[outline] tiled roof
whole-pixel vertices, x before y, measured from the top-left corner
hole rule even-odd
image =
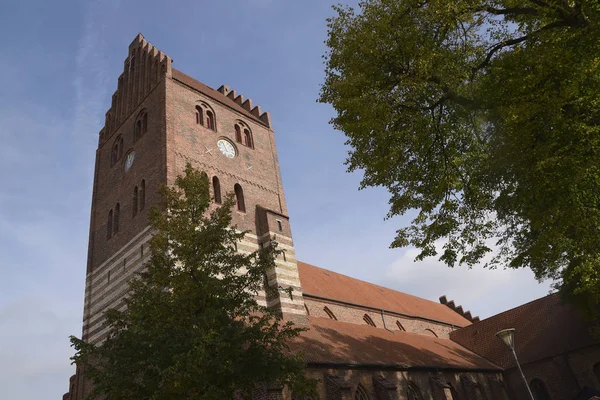
[[[461,327],[471,324],[468,320],[444,305],[353,278],[298,261],[298,266],[303,293],[339,301],[361,305],[376,309],[382,309],[406,315],[438,321]]]
[[[500,339],[495,336],[498,331],[509,328],[515,328],[515,349],[520,363],[523,364],[543,358],[560,354],[564,352],[594,344],[588,330],[588,326],[575,309],[562,304],[558,294],[552,294],[512,309],[450,333],[450,338],[504,368],[510,368],[514,366],[514,360],[508,349]]]
[[[500,370],[500,368],[465,348],[450,340],[431,337],[401,331],[393,332],[365,325],[359,325],[332,320],[327,318],[309,317],[308,331],[302,333],[291,345],[293,352],[300,351],[308,364],[333,364],[379,366],[384,366],[402,368],[449,368],[467,370]]]
[[[172,70],[172,78],[202,93],[216,101],[240,113],[262,125],[266,125],[261,120],[237,103],[225,95],[214,89],[197,80],[174,68]]]

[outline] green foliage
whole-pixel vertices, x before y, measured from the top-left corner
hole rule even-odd
[[[288,343],[303,330],[281,320],[256,302],[255,295],[263,286],[266,269],[274,267],[274,256],[277,251],[270,246],[249,254],[236,252],[236,245],[245,235],[230,228],[233,197],[229,194],[221,207],[210,210],[209,182],[207,176],[188,165],[184,176],[177,179],[175,187],[161,189],[165,204],[151,210],[151,223],[156,233],[151,240],[151,259],[144,271],[130,281],[130,293],[124,300],[125,310],[112,309],[105,313],[110,332],[103,344],[96,346],[71,336],[76,353],[72,360],[84,368],[85,376],[94,383],[94,392],[89,398],[127,399],[232,399],[235,392],[247,398],[258,384],[263,383],[288,385],[299,393],[312,391],[314,384],[304,376],[304,364],[299,356],[290,354]]]
[[[382,186],[391,192],[389,218],[414,210],[416,214],[410,226],[399,229],[391,247],[414,246],[421,250],[418,259],[437,255],[448,265],[479,263],[496,245],[499,250],[487,266],[531,267],[538,279],[552,278],[568,298],[592,313],[600,302],[600,4],[596,0],[373,0],[361,2],[359,14],[349,7],[334,7],[337,15],[328,20],[326,76],[319,101],[331,104],[337,112],[331,123],[346,134],[351,149],[347,162],[350,171],[364,170],[361,187]],[[444,242],[441,254],[436,251],[436,243]]]

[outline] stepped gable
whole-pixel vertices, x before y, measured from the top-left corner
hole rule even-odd
[[[316,317],[309,317],[309,330],[304,332],[290,344],[293,352],[301,352],[303,358],[309,364],[315,364],[369,366],[373,366],[402,369],[421,369],[430,368],[489,371],[502,371],[499,367],[449,339],[440,339],[401,331],[393,332],[364,325],[359,325],[332,320],[328,318]]]
[[[201,93],[222,104],[240,113],[254,121],[269,128],[271,127],[270,116],[269,112],[261,112],[260,106],[252,107],[252,100],[248,99],[244,101],[243,95],[237,95],[235,90],[230,90],[228,86],[222,85],[218,91],[174,68],[172,70],[172,78],[177,81],[200,92]]]
[[[404,293],[353,278],[298,261],[298,267],[304,296],[315,296],[359,305],[378,310],[390,311],[408,316],[428,319],[460,327],[470,324],[469,320],[444,305]]]
[[[521,365],[543,358],[562,354],[580,348],[596,344],[590,335],[588,326],[583,318],[572,307],[562,304],[559,293],[555,293],[506,311],[450,333],[450,338],[465,347],[505,368],[511,368],[515,366],[511,353],[506,346],[496,335],[498,331],[509,328],[515,328],[515,348]]]

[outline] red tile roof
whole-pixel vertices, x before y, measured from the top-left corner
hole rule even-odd
[[[510,368],[514,366],[514,360],[508,349],[500,339],[495,336],[496,332],[509,328],[515,328],[515,350],[521,364],[560,354],[564,352],[591,345],[595,343],[589,333],[587,324],[575,309],[562,304],[559,294],[552,294],[496,315],[464,328],[451,332],[450,338],[504,368]]]
[[[174,68],[172,70],[172,78],[202,93],[216,101],[240,113],[262,125],[266,125],[259,118],[252,114],[240,105],[228,97],[216,90],[193,78]]]
[[[438,321],[461,327],[471,324],[468,320],[444,305],[353,278],[298,261],[298,266],[303,293],[306,294],[364,306],[380,310],[380,309],[410,316],[423,318]]]
[[[384,329],[363,325],[352,324],[319,317],[309,317],[308,331],[302,333],[291,345],[293,352],[301,351],[307,364],[334,364],[374,366],[385,366],[401,368],[450,368],[468,370],[500,370],[500,368],[465,348],[450,340],[431,337],[400,331],[393,333]]]

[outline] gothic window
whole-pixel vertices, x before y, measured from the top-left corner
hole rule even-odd
[[[204,123],[204,119],[203,110],[201,106],[196,106],[196,123],[200,125],[203,125]]]
[[[246,212],[245,203],[242,187],[238,184],[236,183],[234,187],[235,194],[236,198],[237,208],[239,211]]]
[[[134,127],[134,141],[136,141],[147,132],[147,112],[143,109],[138,115]]]
[[[354,394],[354,400],[369,400],[369,397],[366,392],[363,386],[359,384]]]
[[[425,329],[424,331],[427,336],[429,336],[438,337],[438,336],[433,330],[429,329]]]
[[[138,212],[138,197],[139,193],[138,186],[136,186],[134,187],[133,196],[132,206],[133,208],[133,214],[134,218],[137,214]]]
[[[401,325],[400,321],[396,321],[396,324],[399,330],[402,331],[406,331],[402,324]]]
[[[253,149],[252,138],[250,131],[248,129],[244,129],[243,142],[244,145]]]
[[[116,138],[112,148],[111,151],[110,159],[110,163],[111,167],[115,165],[118,160],[122,157],[123,151],[123,138],[124,137],[120,136]]]
[[[107,225],[107,239],[109,239],[112,237],[113,229],[113,210],[111,209],[108,214]]]
[[[219,179],[218,179],[215,175],[212,180],[213,187],[214,199],[215,203],[220,204],[221,204],[222,200],[221,199],[221,192]]]
[[[142,180],[140,186],[138,194],[139,198],[139,210],[141,211],[144,209],[145,205],[145,199],[146,191],[145,184],[145,180]]]
[[[600,383],[600,362],[599,362],[595,364],[593,368],[593,372],[595,376],[599,383]]]
[[[216,128],[215,113],[213,109],[205,102],[199,101],[195,107],[196,123],[216,132]]]
[[[115,209],[114,214],[113,231],[115,234],[119,232],[119,228],[120,208],[120,203],[117,203]]]
[[[236,142],[241,143],[242,143],[241,129],[239,125],[237,123],[235,126],[235,136]]]
[[[336,316],[334,314],[329,308],[325,306],[323,310],[325,311],[325,312],[331,319],[336,320],[337,320]]]
[[[407,396],[408,400],[423,400],[419,387],[413,382],[411,380],[408,385]]]
[[[375,323],[374,322],[371,317],[367,314],[366,313],[363,317],[363,319],[367,324],[371,326],[376,327]]]
[[[535,400],[550,400],[550,397],[545,386],[545,385],[540,379],[534,378],[530,383],[530,387]]]

